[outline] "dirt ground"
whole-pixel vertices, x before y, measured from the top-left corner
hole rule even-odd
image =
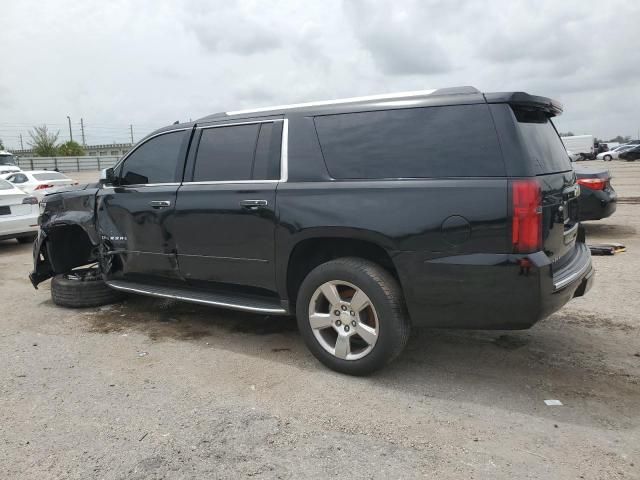
[[[625,242],[628,252],[609,257],[593,257],[598,276],[592,291],[526,332],[415,330],[404,354],[384,371],[367,378],[350,378],[325,369],[306,351],[292,319],[266,317],[133,296],[122,304],[98,309],[66,310],[51,304],[48,282],[35,291],[26,278],[31,265],[30,246],[0,241],[0,479],[312,478],[352,478],[597,479],[640,478],[640,162],[631,163],[608,162],[622,200],[612,218],[587,224],[588,240]],[[562,406],[546,406],[545,399],[561,400]]]

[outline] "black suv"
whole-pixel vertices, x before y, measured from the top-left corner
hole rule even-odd
[[[52,276],[52,299],[61,306],[84,307],[116,300],[121,291],[274,315],[296,315],[301,334],[313,354],[328,367],[348,374],[365,374],[380,368],[400,353],[407,342],[411,325],[481,329],[527,329],[574,297],[583,295],[591,285],[593,270],[578,218],[576,177],[551,118],[563,111],[556,101],[520,92],[484,94],[473,88],[464,87],[218,113],[190,123],[167,126],[146,137],[113,168],[104,172],[102,183],[46,196],[30,279],[34,286]]]

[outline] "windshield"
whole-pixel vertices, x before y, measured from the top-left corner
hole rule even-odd
[[[7,165],[16,166],[15,157],[12,155],[1,154],[3,155],[0,155],[0,165]]]
[[[571,170],[572,168],[567,151],[554,126],[550,118],[542,110],[528,110],[513,108],[525,147],[535,165],[535,171],[537,175],[567,171]]]

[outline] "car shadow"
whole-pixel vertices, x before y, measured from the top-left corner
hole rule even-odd
[[[592,237],[602,237],[614,241],[617,239],[624,238],[633,237],[637,235],[637,231],[636,227],[630,225],[626,225],[606,223],[594,223],[598,221],[592,221],[588,222],[583,222],[582,225],[584,226],[588,241]]]
[[[626,335],[625,327],[599,318],[596,322],[574,313],[558,314],[527,331],[474,331],[415,328],[404,352],[398,359],[381,371],[364,379],[355,379],[329,371],[311,356],[298,333],[295,318],[257,315],[153,298],[131,296],[122,304],[84,311],[88,331],[105,334],[132,330],[147,335],[151,341],[196,341],[220,349],[294,365],[310,374],[332,376],[332,381],[345,383],[363,381],[382,388],[405,391],[421,401],[433,400],[470,399],[475,403],[553,418],[555,411],[544,406],[543,399],[559,398],[571,405],[572,410],[566,410],[564,420],[580,424],[611,423],[625,418],[627,423],[617,423],[615,428],[630,428],[638,425],[637,403],[629,403],[628,398],[640,402],[639,378],[604,361],[609,354],[607,345],[598,345],[591,336],[590,330],[609,324],[613,334]]]

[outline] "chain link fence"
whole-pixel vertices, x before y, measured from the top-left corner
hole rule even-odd
[[[19,167],[23,170],[56,170],[62,172],[69,172],[92,171],[101,170],[105,168],[113,167],[121,157],[117,156],[81,156],[77,157],[19,157],[17,161]]]

